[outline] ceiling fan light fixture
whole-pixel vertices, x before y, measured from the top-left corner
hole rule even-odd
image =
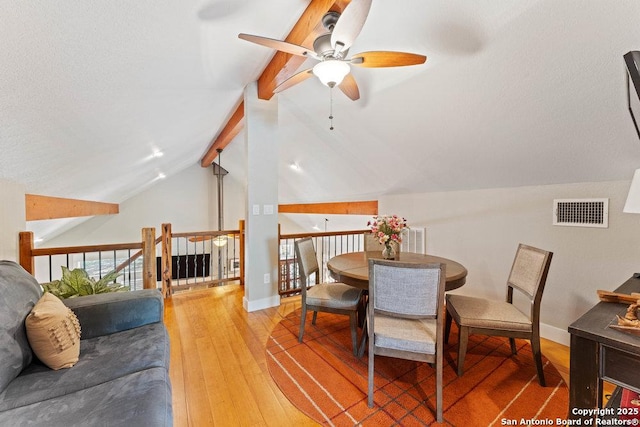
[[[327,59],[313,66],[313,74],[317,76],[323,84],[331,88],[341,83],[344,78],[350,71],[350,66],[345,62],[333,59]]]

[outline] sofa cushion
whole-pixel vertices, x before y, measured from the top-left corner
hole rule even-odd
[[[17,408],[0,413],[0,425],[16,427],[23,426],[134,426],[172,426],[171,388],[166,368],[152,368],[135,373],[68,394]],[[75,368],[65,371],[55,371],[58,375],[62,372],[72,372]]]
[[[50,293],[45,293],[36,304],[26,319],[27,337],[33,351],[40,361],[50,368],[55,370],[72,367],[79,360],[80,346],[80,325],[76,316],[69,308],[65,306],[59,298]]]
[[[139,290],[98,294],[64,299],[63,303],[74,311],[79,320],[82,327],[82,338],[86,339],[131,329],[151,323],[162,322],[164,314],[164,303],[162,295],[156,288]]]
[[[39,363],[33,363],[14,379],[0,395],[0,411],[32,404],[39,401],[54,398],[113,380],[135,372],[155,367],[160,367],[166,370],[169,365],[169,341],[165,326],[161,323],[154,323],[142,327],[81,341],[80,359],[72,369],[54,371]]]
[[[0,261],[0,362],[0,391],[4,390],[7,386],[32,360],[32,351],[28,342],[25,326],[25,319],[41,296],[43,291],[37,281],[19,265],[12,261]]]

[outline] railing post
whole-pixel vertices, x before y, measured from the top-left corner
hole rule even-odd
[[[143,289],[157,289],[156,267],[155,228],[143,228],[142,233],[143,268]]]
[[[280,258],[280,248],[282,243],[281,226],[282,224],[278,223],[278,256],[277,254],[278,260],[277,259],[278,267],[278,289],[279,295],[286,286],[283,286],[284,280],[287,280],[283,276],[283,265]],[[288,269],[286,271],[288,274]],[[285,263],[287,262],[285,259]]]
[[[244,261],[245,253],[245,220],[241,219],[239,222],[239,252],[240,250],[239,259],[240,281],[240,285],[244,287],[245,281],[245,259]]]
[[[165,223],[161,225],[162,237],[161,267],[162,277],[162,292],[165,298],[172,295],[172,238],[171,233],[172,229],[170,223]]]
[[[32,275],[35,273],[34,258],[32,255],[32,251],[34,247],[34,243],[33,232],[28,231],[26,232],[19,232],[19,263],[26,271]]]

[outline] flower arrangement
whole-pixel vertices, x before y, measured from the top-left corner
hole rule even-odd
[[[388,245],[392,242],[402,243],[402,231],[409,228],[406,222],[406,219],[395,215],[383,215],[374,217],[373,221],[368,221],[367,226],[371,228],[372,234],[377,238],[380,244]]]

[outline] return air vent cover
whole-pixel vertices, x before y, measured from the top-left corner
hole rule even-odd
[[[609,200],[605,198],[600,199],[554,199],[553,225],[568,226],[608,228],[608,208]]]

